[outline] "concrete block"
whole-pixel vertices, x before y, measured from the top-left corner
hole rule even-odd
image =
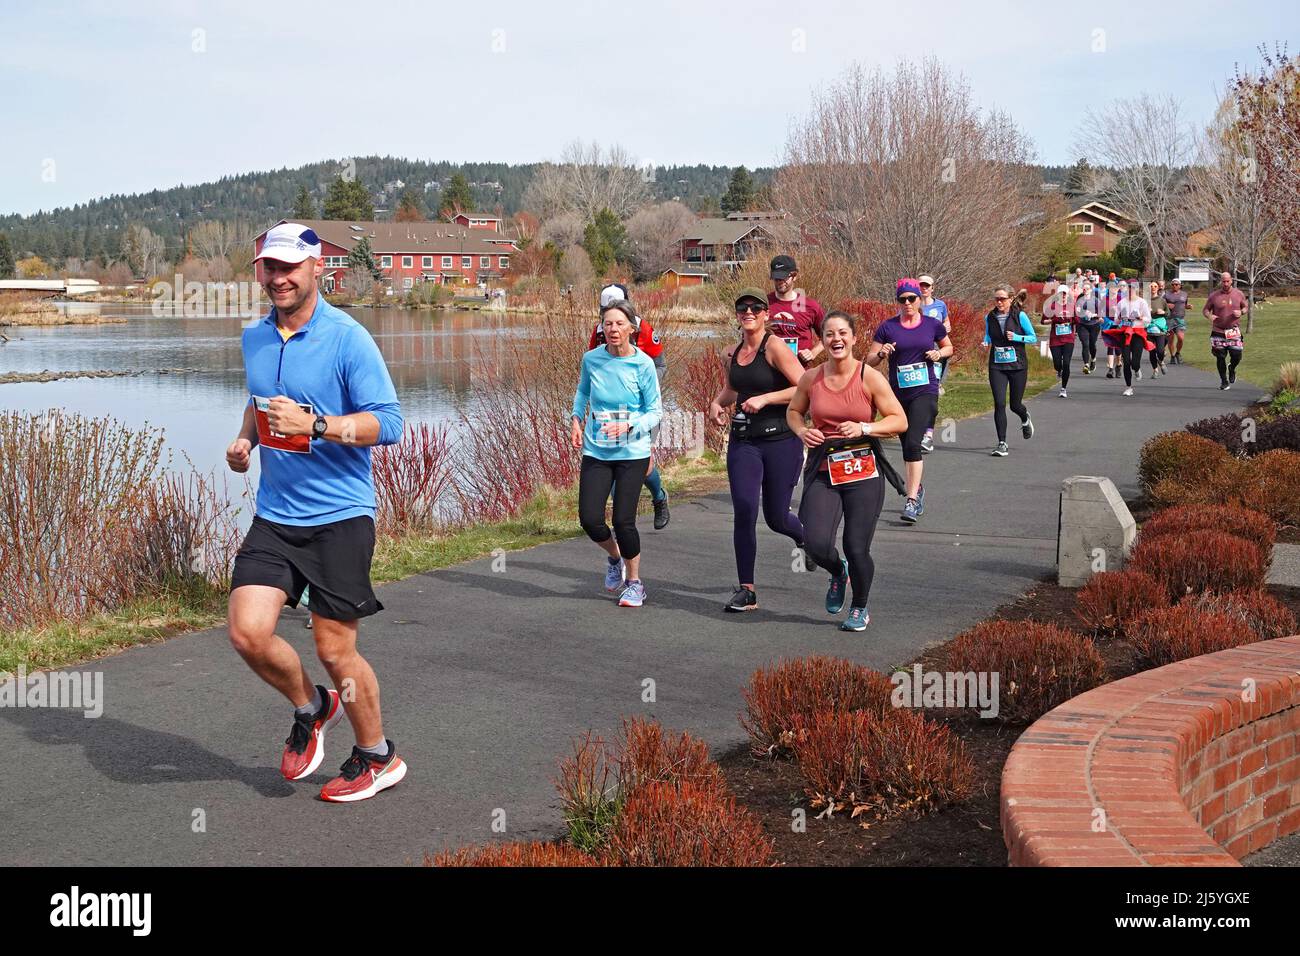
[[[1113,571],[1121,569],[1136,536],[1136,522],[1110,478],[1095,476],[1074,476],[1063,481],[1060,501],[1057,556],[1058,564],[1058,583],[1065,587],[1081,587],[1097,570]]]

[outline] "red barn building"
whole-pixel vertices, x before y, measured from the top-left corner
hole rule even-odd
[[[501,218],[479,213],[467,213],[461,212],[450,217],[449,222],[471,229],[480,230],[490,230],[501,234],[503,221]]]
[[[516,248],[514,242],[494,230],[448,222],[358,222],[323,220],[292,220],[312,228],[320,238],[326,267],[322,277],[322,286],[330,293],[346,288],[349,254],[361,238],[368,238],[375,261],[393,290],[400,293],[422,282],[457,285],[472,285],[501,278],[508,271],[510,257]],[[266,235],[266,230],[255,237],[255,254],[261,251]],[[263,281],[262,271],[258,262],[257,279]]]
[[[1119,243],[1136,224],[1122,213],[1102,203],[1093,201],[1071,212],[1066,218],[1068,232],[1079,235],[1081,248],[1089,255],[1100,255],[1113,252]]]

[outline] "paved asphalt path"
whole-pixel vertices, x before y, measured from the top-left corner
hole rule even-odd
[[[902,499],[890,493],[875,541],[876,576],[868,632],[847,635],[822,611],[825,574],[792,574],[790,548],[760,525],[759,611],[733,616],[720,611],[735,585],[729,500],[724,494],[676,504],[669,530],[643,533],[648,604],[641,610],[619,609],[600,587],[605,558],[585,537],[508,554],[503,574],[486,558],[382,587],[386,610],[362,625],[362,647],[381,679],[387,732],[412,767],[406,781],[376,799],[355,805],[328,805],[314,798],[354,742],[346,721],[330,737],[325,765],[312,779],[291,785],[278,775],[279,754],[291,721],[288,707],[242,665],[220,628],[196,633],[85,665],[104,674],[106,709],[98,720],[64,710],[0,709],[0,864],[400,864],[420,860],[424,851],[498,839],[491,825],[503,810],[508,837],[547,838],[561,831],[561,817],[551,780],[573,737],[589,728],[610,735],[624,715],[643,715],[702,736],[719,753],[742,742],[740,688],[754,668],[784,655],[838,654],[885,669],[977,622],[1054,568],[1058,496],[1062,479],[1077,474],[1110,476],[1125,496],[1136,491],[1136,451],[1149,435],[1242,407],[1260,394],[1245,384],[1220,393],[1215,376],[1186,366],[1136,384],[1136,397],[1121,398],[1122,382],[1080,375],[1076,366],[1068,400],[1049,389],[1030,403],[1038,434],[1024,442],[1012,417],[1010,458],[991,458],[992,416],[956,423],[955,440],[926,458],[927,513],[916,528],[899,522]],[[325,679],[298,611],[284,613],[281,630],[303,653],[315,678]],[[195,810],[203,810],[207,832],[193,833]],[[654,681],[654,703],[642,701],[645,680]]]

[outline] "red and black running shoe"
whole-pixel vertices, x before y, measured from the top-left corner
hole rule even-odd
[[[323,786],[320,795],[322,800],[333,802],[353,802],[367,799],[399,783],[407,774],[407,765],[397,756],[393,742],[387,739],[388,753],[386,757],[376,757],[354,746],[352,754],[342,766],[340,775]]]
[[[320,765],[324,756],[324,744],[326,731],[336,725],[344,714],[339,695],[335,690],[318,686],[323,701],[321,709],[315,716],[296,716],[282,756],[281,773],[287,780],[300,780],[312,774]]]

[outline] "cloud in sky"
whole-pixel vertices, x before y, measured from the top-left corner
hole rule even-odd
[[[470,5],[414,2],[263,4],[146,0],[128,5],[85,1],[9,7],[0,39],[0,110],[7,148],[0,150],[0,212],[28,213],[117,193],[131,193],[347,155],[388,154],[429,160],[530,162],[554,157],[573,138],[621,143],[641,161],[762,166],[779,162],[791,119],[807,110],[812,92],[835,79],[853,60],[890,69],[900,58],[932,55],[965,74],[980,105],[1007,111],[1035,142],[1041,163],[1073,162],[1076,125],[1085,109],[1140,92],[1176,94],[1197,123],[1207,122],[1236,65],[1254,66],[1258,44],[1297,39],[1292,6],[1275,0],[1222,5],[1205,2],[1098,2],[1085,9],[1026,3],[753,2],[738,6],[680,2],[538,4],[516,0]],[[1093,52],[1098,30],[1104,31],[1105,52]]]

